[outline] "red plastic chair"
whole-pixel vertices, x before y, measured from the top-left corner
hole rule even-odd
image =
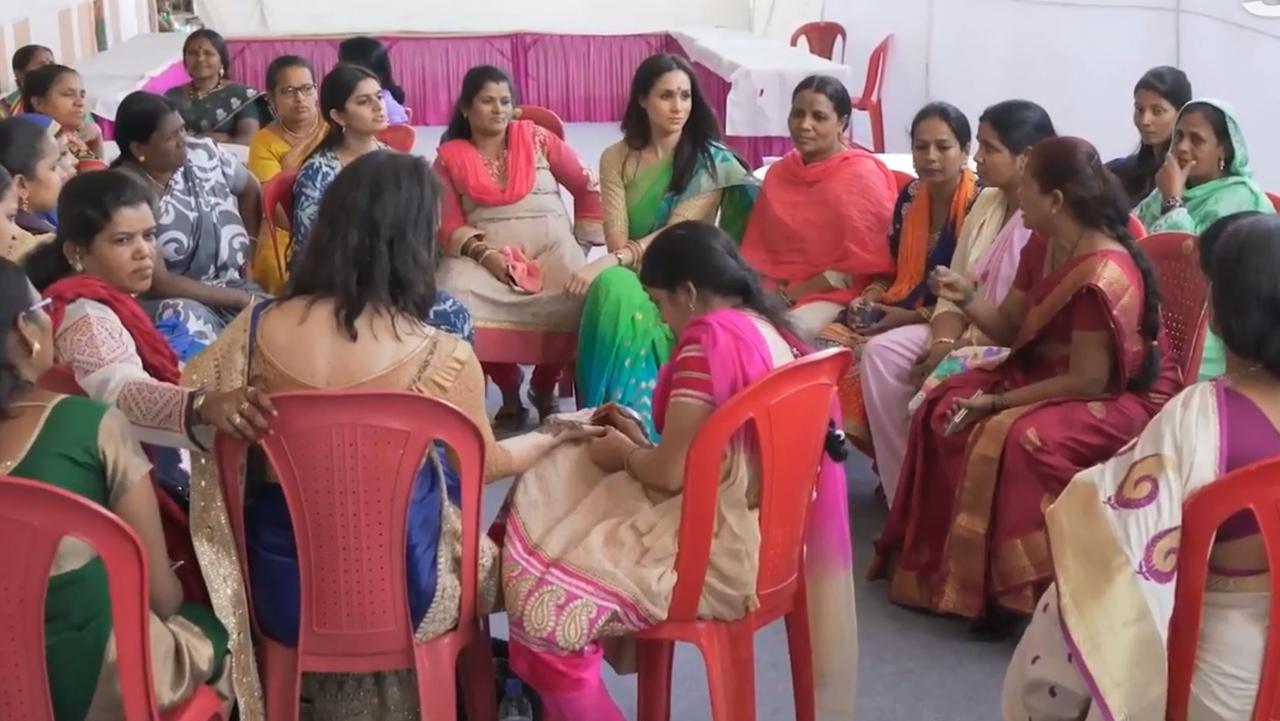
[[[895,170],[891,170],[892,173],[897,183],[897,189],[899,193],[906,189],[910,184],[916,180],[916,177],[903,171]]]
[[[1136,239],[1143,239],[1147,234],[1146,228],[1139,218],[1134,214],[1130,214],[1127,224],[1127,228],[1130,234]]]
[[[868,61],[866,80],[861,95],[853,99],[852,104],[854,110],[867,112],[870,120],[874,153],[885,153],[884,125],[882,99],[882,89],[888,53],[894,36],[890,33],[873,50]]]
[[[521,105],[518,111],[518,118],[529,120],[555,135],[562,140],[566,138],[564,124],[561,118],[553,111],[545,107],[534,105]]]
[[[706,662],[713,721],[755,721],[754,653],[754,632],[780,618],[786,619],[797,721],[814,721],[816,704],[805,591],[801,566],[804,532],[838,379],[847,372],[853,356],[846,348],[814,354],[776,370],[720,407],[698,431],[689,449],[685,473],[675,584],[667,620],[638,634],[638,721],[667,721],[670,717],[670,686],[674,641],[697,644]],[[759,572],[756,586],[760,607],[736,622],[698,620],[697,611],[707,571],[724,452],[732,437],[752,422],[760,454],[761,482]]]
[[[839,23],[831,21],[816,21],[803,24],[791,36],[790,45],[795,48],[801,38],[805,39],[810,53],[830,60],[834,60],[834,50],[837,39],[841,40],[841,58],[839,62],[843,62],[845,53],[847,49],[847,34],[845,28]]]
[[[1280,214],[1280,193],[1270,192],[1265,193],[1271,202],[1276,212]]]
[[[87,395],[78,382],[73,371],[69,366],[61,365],[55,365],[38,380],[38,385],[41,389],[55,393],[72,396],[83,396]]]
[[[279,415],[261,446],[285,494],[297,543],[301,599],[298,647],[290,648],[259,635],[257,642],[264,669],[267,716],[272,721],[297,721],[299,714],[300,677],[303,672],[356,673],[416,669],[422,720],[455,721],[457,710],[455,671],[461,658],[468,718],[487,721],[497,718],[490,641],[477,616],[477,577],[484,443],[480,432],[465,414],[448,404],[412,393],[388,391],[305,391],[272,395]],[[428,643],[415,643],[406,587],[406,526],[411,492],[422,461],[435,440],[443,441],[455,453],[462,491],[462,586],[458,627]],[[219,433],[214,442],[220,481],[244,571],[248,580],[244,531],[243,442]]]
[[[134,531],[107,510],[82,497],[44,483],[0,475],[0,546],[11,550],[0,554],[0,579],[4,579],[0,599],[0,663],[0,708],[5,718],[29,721],[54,721],[45,656],[45,604],[49,571],[58,545],[65,536],[75,537],[95,548],[107,570],[120,688],[124,717],[131,720],[206,721],[224,719],[220,697],[211,687],[203,686],[187,701],[161,714],[152,687],[146,554]]]
[[[281,272],[281,278],[287,277],[287,248],[281,248],[277,239],[276,210],[280,209],[291,223],[294,209],[294,186],[299,172],[298,168],[281,171],[263,185],[263,200],[264,218],[272,245],[273,255]]]
[[[1253,511],[1265,544],[1271,581],[1269,618],[1280,619],[1280,575],[1274,569],[1280,569],[1280,459],[1272,459],[1239,469],[1197,492],[1184,505],[1178,556],[1178,575],[1168,640],[1168,677],[1166,719],[1170,721],[1186,721],[1201,625],[1202,604],[1206,589],[1209,557],[1214,536],[1225,520],[1245,509]],[[1269,626],[1257,700],[1252,717],[1254,721],[1274,721],[1280,718],[1280,623],[1271,622]]]
[[[1161,319],[1184,380],[1192,383],[1196,378],[1207,331],[1207,304],[1208,282],[1200,267],[1197,238],[1191,234],[1179,232],[1164,232],[1141,237],[1138,242],[1154,267],[1161,294]]]
[[[410,153],[413,149],[417,139],[416,132],[411,125],[398,124],[400,125],[390,125],[377,135],[377,139],[393,149],[403,153]]]

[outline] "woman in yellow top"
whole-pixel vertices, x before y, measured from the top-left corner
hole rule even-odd
[[[264,185],[283,170],[297,170],[328,132],[318,110],[318,95],[312,68],[308,61],[295,55],[284,55],[273,60],[266,72],[266,85],[269,100],[276,119],[253,135],[249,148],[248,169]],[[287,274],[286,260],[291,239],[286,215],[279,212],[275,218],[276,237],[272,239],[268,225],[263,224],[252,265],[253,279],[269,293],[277,294],[282,290]],[[274,208],[266,208],[265,212],[275,212]]]

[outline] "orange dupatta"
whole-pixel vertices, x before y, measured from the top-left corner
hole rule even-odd
[[[456,139],[445,142],[437,149],[437,160],[444,168],[454,187],[479,206],[500,207],[518,202],[532,191],[536,178],[535,124],[530,121],[518,120],[510,123],[507,130],[506,147],[506,182],[501,186],[490,174],[484,158],[469,140]]]
[[[881,297],[880,302],[887,304],[894,304],[908,297],[923,281],[927,270],[925,266],[930,252],[931,194],[926,190],[917,193],[906,211],[899,236],[896,277],[893,284]],[[967,211],[977,193],[977,179],[974,173],[966,167],[953,194],[948,217],[954,225],[955,238],[959,238]]]

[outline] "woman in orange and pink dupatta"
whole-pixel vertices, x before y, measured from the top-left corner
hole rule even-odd
[[[794,90],[788,123],[795,149],[771,166],[747,225],[742,247],[743,258],[763,277],[766,286],[789,307],[788,320],[803,340],[810,343],[820,330],[833,321],[874,277],[891,273],[895,265],[887,243],[897,184],[891,172],[872,154],[843,143],[852,109],[849,93],[837,79],[825,75],[808,76]]]
[[[992,370],[972,370],[949,378],[931,392],[913,418],[901,480],[884,533],[879,540],[872,575],[891,577],[890,598],[898,603],[985,621],[1005,621],[1011,613],[1029,613],[1052,576],[1043,511],[1078,471],[1109,458],[1144,427],[1161,405],[1182,387],[1181,375],[1161,339],[1159,294],[1151,267],[1127,230],[1128,204],[1119,180],[1103,167],[1093,146],[1079,138],[1053,138],[1035,145],[1028,158],[1018,194],[1026,225],[1036,233],[1025,246],[1013,286],[999,306],[979,297],[969,280],[947,268],[936,269],[930,283],[936,296],[954,302],[977,328],[999,345],[1011,347],[1009,358]]]
[[[678,338],[670,361],[661,369],[652,404],[662,440],[650,442],[638,417],[615,412],[607,435],[587,443],[565,443],[524,474],[513,488],[505,530],[502,568],[504,597],[511,624],[511,668],[538,690],[552,721],[621,721],[625,718],[604,687],[599,674],[602,656],[623,671],[631,660],[622,643],[626,636],[665,620],[673,592],[686,454],[697,430],[726,401],[775,368],[794,359],[800,346],[778,308],[768,299],[727,235],[711,224],[687,220],[661,231],[644,252],[639,279]],[[846,482],[842,466],[824,455],[808,520],[804,568],[819,719],[845,721],[852,718],[857,644]],[[707,575],[698,606],[702,619],[739,620],[755,606],[760,536],[758,458],[746,435],[731,440],[721,464],[715,526]]]
[[[439,286],[468,308],[478,329],[504,331],[577,332],[582,300],[564,291],[572,273],[587,263],[583,247],[603,243],[602,210],[598,180],[573,150],[558,137],[531,122],[513,119],[513,86],[505,73],[493,66],[479,66],[469,70],[434,166],[444,188],[440,235],[446,254],[438,273]],[[486,363],[485,372],[502,390],[503,402],[494,424],[505,429],[522,427],[528,414],[520,396],[522,373],[517,365]],[[543,420],[557,410],[556,384],[562,368],[545,364],[534,369],[529,397]],[[574,197],[574,214],[571,218],[559,194],[562,184]]]

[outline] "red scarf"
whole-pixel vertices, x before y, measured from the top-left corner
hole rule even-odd
[[[66,312],[67,305],[79,299],[93,300],[106,306],[115,314],[134,341],[144,368],[155,380],[177,385],[181,377],[177,355],[156,328],[152,320],[133,297],[116,289],[97,277],[84,274],[77,274],[55,282],[45,290],[44,297],[53,300],[49,312],[55,333],[60,328]]]
[[[450,140],[438,147],[437,156],[455,188],[479,206],[498,207],[513,204],[532,192],[535,180],[535,125],[530,121],[518,120],[509,123],[506,140],[506,167],[507,177],[505,185],[499,185],[490,174],[483,157],[470,141],[461,139]]]

